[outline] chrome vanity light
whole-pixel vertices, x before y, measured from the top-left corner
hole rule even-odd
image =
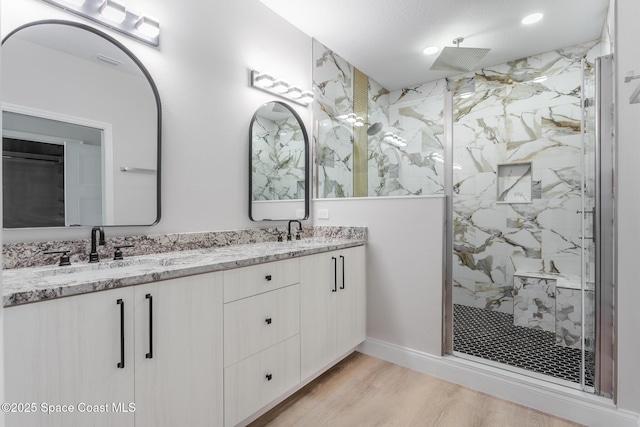
[[[306,107],[313,102],[313,94],[309,91],[305,91],[267,73],[263,73],[252,69],[251,74],[251,86],[253,87],[284,98]]]
[[[125,4],[119,0],[41,0],[45,2],[77,15],[84,17],[109,28],[154,46],[159,46],[159,41],[160,25],[158,20],[152,17],[134,12],[126,8]]]

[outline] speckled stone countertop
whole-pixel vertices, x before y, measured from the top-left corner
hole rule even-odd
[[[3,302],[5,307],[98,291],[134,285],[204,273],[218,271],[319,253],[362,245],[366,243],[365,239],[309,238],[290,242],[269,242],[245,244],[130,257],[120,261],[103,261],[94,264],[78,263],[63,267],[53,266],[23,268],[3,270]]]

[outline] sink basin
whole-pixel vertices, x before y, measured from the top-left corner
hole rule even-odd
[[[96,263],[77,263],[70,266],[52,266],[43,268],[39,268],[35,275],[42,277],[65,276],[73,274],[78,274],[91,272],[96,273],[118,270],[139,270],[148,267],[155,267],[164,265],[163,260],[150,258],[131,258],[122,260],[107,260]]]

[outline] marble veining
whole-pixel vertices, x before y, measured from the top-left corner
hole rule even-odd
[[[253,200],[282,200],[303,199],[305,194],[305,144],[302,130],[296,118],[292,116],[278,120],[271,120],[262,116],[256,116],[252,126],[252,192]]]
[[[335,228],[320,231],[321,237],[305,238],[297,241],[249,243],[162,253],[127,258],[121,261],[102,261],[97,264],[77,264],[66,267],[51,266],[3,270],[3,302],[5,307],[9,306],[110,289],[203,273],[218,271],[319,253],[362,245],[366,243],[366,239],[328,237],[334,235],[358,235],[355,230],[346,231]]]

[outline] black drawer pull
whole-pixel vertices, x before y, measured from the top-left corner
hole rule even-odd
[[[271,373],[267,373],[269,374],[266,374],[266,377],[267,381],[271,381],[273,377]]]
[[[332,292],[337,292],[337,259],[336,257],[332,257],[334,270],[334,288],[333,286]]]
[[[124,324],[125,320],[124,315],[125,317],[124,308],[124,302],[122,299],[118,299],[116,304],[120,305],[120,340],[121,350],[120,355],[121,361],[117,363],[117,368],[124,369],[125,365],[125,335],[124,337],[125,330],[125,326]]]
[[[272,318],[266,318],[265,321],[267,325],[270,325],[272,322]]]
[[[345,289],[345,257],[342,255],[340,255],[340,256],[342,263],[342,286],[339,288],[341,289]]]
[[[266,281],[271,281],[272,279],[272,275],[266,275],[265,277]]]
[[[152,309],[153,305],[152,300],[153,302],[153,298],[151,294],[147,294],[146,293],[145,298],[149,300],[149,352],[144,356],[148,359],[154,358],[153,357],[153,314]]]

